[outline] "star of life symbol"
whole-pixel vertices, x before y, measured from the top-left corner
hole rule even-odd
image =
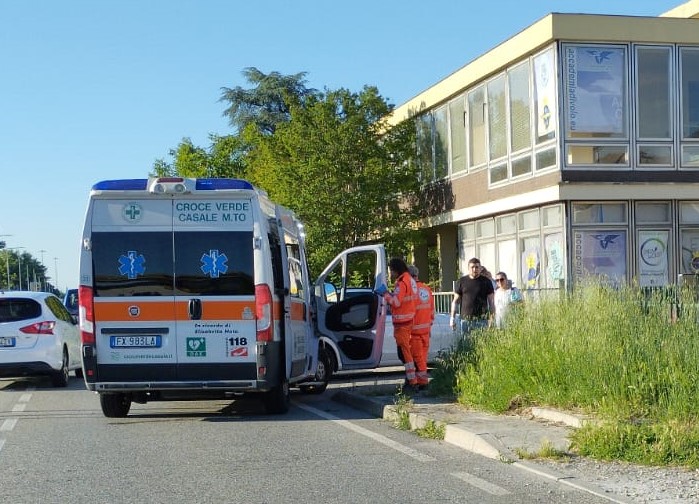
[[[142,219],[143,213],[142,208],[139,204],[135,203],[126,203],[122,209],[122,217],[127,221],[132,222],[136,222]]]
[[[226,263],[228,259],[225,253],[220,253],[217,249],[213,249],[207,254],[203,254],[201,258],[202,265],[201,268],[202,272],[212,278],[219,278],[219,275],[227,273],[228,267]]]
[[[145,271],[144,263],[146,262],[144,256],[136,251],[128,251],[127,254],[119,257],[119,272],[122,276],[126,276],[130,279],[134,279],[139,275],[143,275]]]

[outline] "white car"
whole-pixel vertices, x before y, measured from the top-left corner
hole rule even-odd
[[[49,376],[54,387],[67,387],[70,371],[75,370],[77,376],[82,376],[80,349],[80,334],[75,318],[71,315],[58,297],[48,292],[15,291],[0,291],[0,377]]]
[[[434,362],[440,351],[445,351],[452,347],[456,343],[457,335],[455,331],[450,328],[449,323],[450,315],[442,313],[436,313],[431,332],[428,356],[428,363]],[[399,366],[403,364],[399,358],[395,339],[393,335],[393,327],[391,316],[388,314],[384,334],[382,355],[380,363],[380,367],[391,366]]]

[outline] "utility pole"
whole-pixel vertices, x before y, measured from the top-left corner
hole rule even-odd
[[[46,290],[46,277],[45,273],[46,269],[44,263],[44,253],[48,251],[43,249],[39,250],[39,251],[41,255],[41,263],[42,267],[44,270],[43,278],[41,280],[41,290],[44,291]]]
[[[54,257],[54,264],[55,268],[54,272],[55,280],[55,288],[60,291],[59,285],[58,268],[58,258],[56,257]]]

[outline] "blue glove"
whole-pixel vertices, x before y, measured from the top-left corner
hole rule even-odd
[[[380,296],[382,296],[388,292],[388,289],[386,285],[385,284],[381,284],[376,288],[374,292]]]

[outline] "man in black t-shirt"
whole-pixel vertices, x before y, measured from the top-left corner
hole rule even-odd
[[[474,257],[468,261],[469,273],[458,280],[455,289],[455,293],[451,308],[450,327],[454,328],[456,324],[456,311],[460,306],[461,333],[466,334],[475,328],[488,326],[495,314],[494,291],[492,282],[486,277],[481,275],[481,265],[479,259]]]

